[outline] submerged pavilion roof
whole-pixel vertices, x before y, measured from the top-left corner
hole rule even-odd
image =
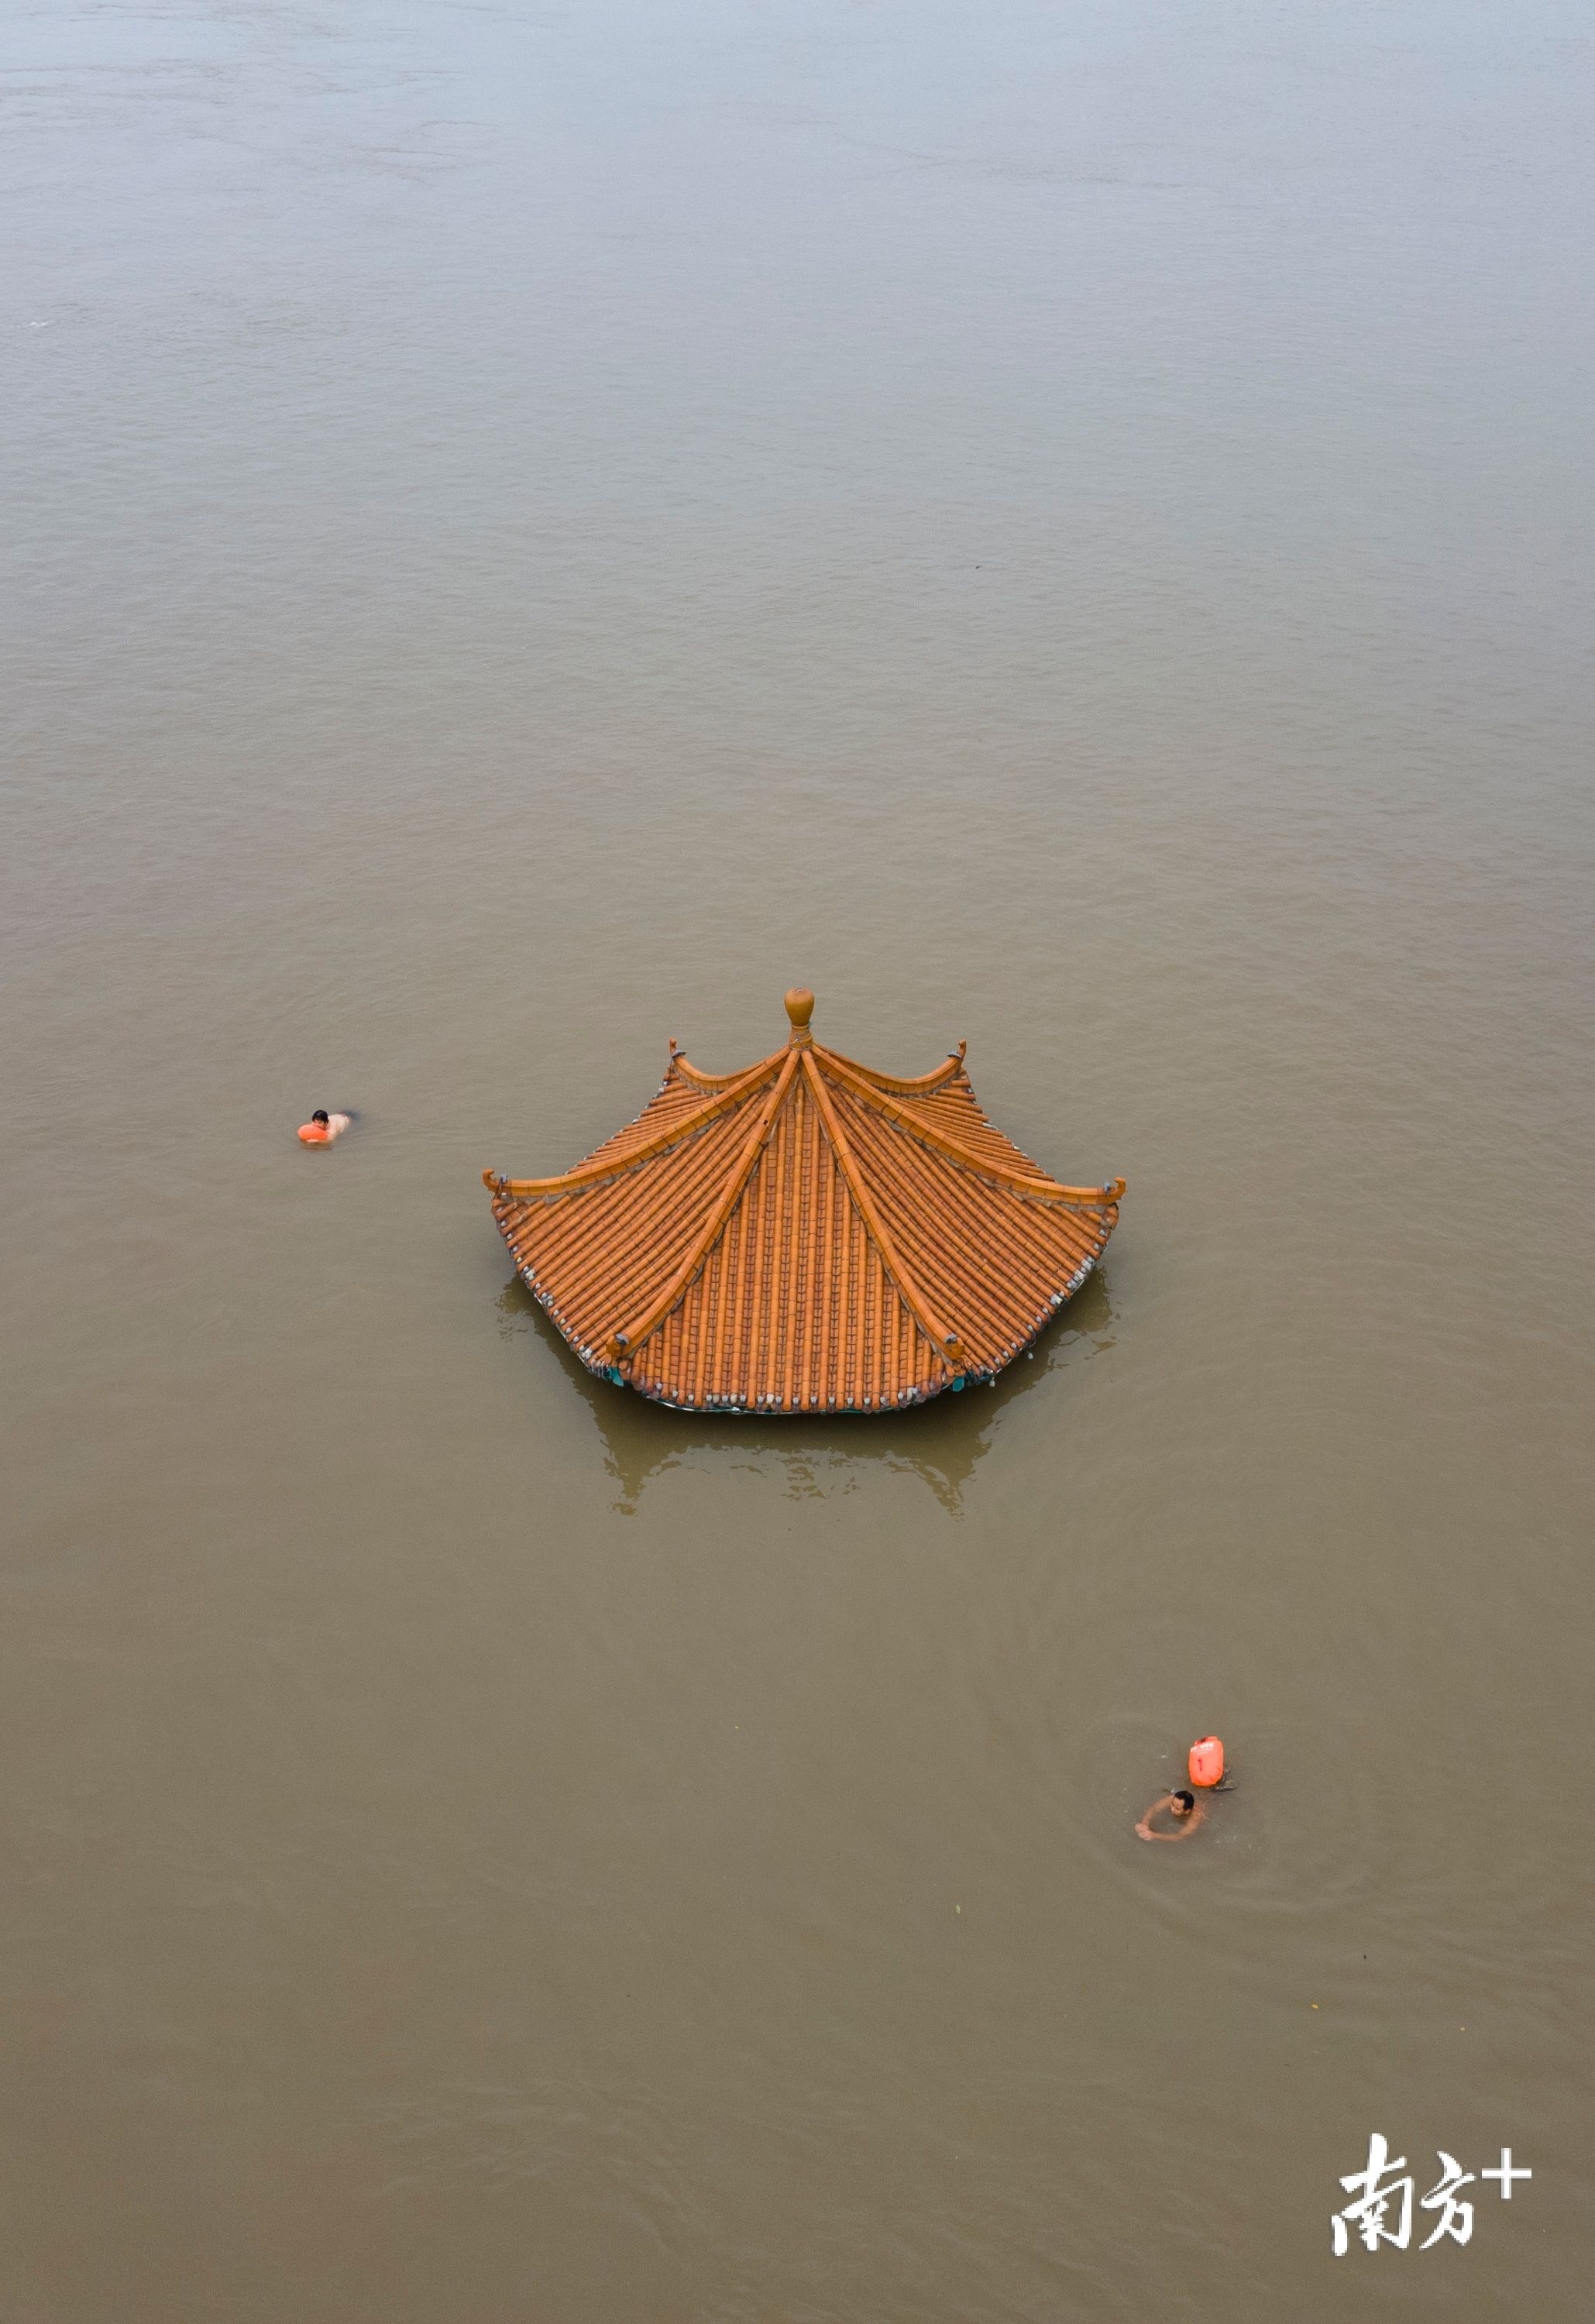
[[[1046,1176],[990,1123],[975,1100],[960,1048],[930,1074],[906,1080],[872,1071],[815,1042],[809,1028],[813,993],[788,992],[788,1043],[742,1074],[710,1075],[691,1065],[672,1043],[664,1083],[642,1114],[569,1173],[548,1179],[511,1179],[484,1171],[493,1214],[521,1274],[588,1369],[675,1407],[784,1413],[888,1410],[995,1376],[1083,1282],[1115,1227],[1124,1181],[1093,1188],[1063,1185]]]

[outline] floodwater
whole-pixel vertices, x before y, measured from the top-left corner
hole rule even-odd
[[[36,2],[4,30],[5,777],[5,1517],[0,1675],[5,2324],[1567,2324],[1588,2311],[1591,1323],[1591,43],[1572,0],[846,5],[845,0]],[[478,1176],[567,1167],[652,1093],[671,1034],[712,1071],[775,1047],[794,982],[816,986],[819,1037],[894,1072],[926,1071],[961,1037],[992,1116],[1055,1173],[1129,1183],[1103,1272],[1000,1383],[891,1420],[816,1425],[673,1416],[584,1374],[511,1275]],[[1508,2145],[1531,2181],[1476,2181],[1473,2239],[1332,2256],[1330,2218],[1379,2131],[1427,2193],[1443,2149],[1476,2175]],[[1238,1780],[1188,1847],[1146,1849],[1130,1827],[1204,1729],[1226,1738]],[[330,1153],[291,1135],[316,1104],[360,1111]]]

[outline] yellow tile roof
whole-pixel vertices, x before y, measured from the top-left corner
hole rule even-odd
[[[493,1214],[521,1274],[588,1368],[674,1406],[785,1413],[888,1410],[993,1375],[1019,1352],[1088,1275],[1115,1226],[1124,1181],[1093,1188],[1055,1182],[990,1123],[975,1100],[960,1048],[936,1071],[909,1081],[874,1072],[815,1042],[809,1026],[814,995],[801,989],[785,996],[791,1028],[787,1046],[741,1074],[704,1074],[672,1047],[665,1081],[646,1111],[575,1169],[555,1179],[514,1180],[484,1171]]]

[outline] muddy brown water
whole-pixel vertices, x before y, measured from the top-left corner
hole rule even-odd
[[[1587,2312],[1590,1581],[1590,43],[1571,5],[1044,6],[263,5],[41,2],[4,31],[5,598],[3,1683],[4,2313],[9,2324],[723,2324],[1568,2319]],[[895,1072],[926,1071],[960,1038],[992,1115],[1053,1171],[1129,1181],[1103,1272],[1001,1383],[890,1421],[817,1425],[672,1416],[585,1376],[511,1276],[477,1175],[564,1168],[646,1102],[672,1034],[713,1071],[774,1047],[792,982],[815,985],[820,1037]],[[1471,2244],[1331,2255],[1329,2218],[1378,2130],[1429,2189],[1437,2153],[1533,2168],[1509,2204],[1480,2180]],[[1131,1823],[1204,1729],[1225,1737],[1239,1780],[1190,1846],[1147,1849]],[[316,1104],[359,1110],[341,1146],[305,1154],[291,1129]]]

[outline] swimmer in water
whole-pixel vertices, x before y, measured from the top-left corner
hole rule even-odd
[[[309,1122],[300,1126],[297,1134],[301,1142],[319,1145],[332,1142],[350,1126],[352,1117],[346,1113],[318,1110]]]
[[[1203,1812],[1192,1790],[1181,1789],[1165,1794],[1150,1807],[1135,1828],[1138,1836],[1147,1840],[1178,1841],[1186,1838],[1203,1821]],[[1152,1819],[1165,1811],[1176,1820],[1173,1830],[1152,1830]]]

